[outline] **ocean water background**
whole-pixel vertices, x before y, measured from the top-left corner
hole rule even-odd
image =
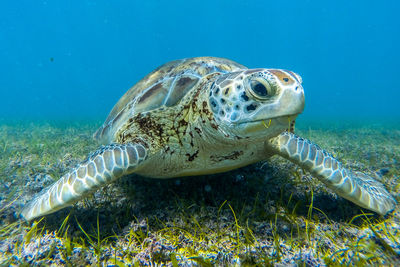
[[[306,94],[306,108],[302,117],[335,120],[351,119],[377,121],[388,119],[400,122],[400,52],[400,1],[322,1],[318,0],[300,1],[245,1],[241,0],[163,1],[26,1],[3,1],[0,10],[0,119],[23,120],[104,119],[118,99],[136,82],[159,65],[174,59],[199,56],[214,56],[230,58],[251,68],[259,67],[282,68],[295,71],[303,77]]]

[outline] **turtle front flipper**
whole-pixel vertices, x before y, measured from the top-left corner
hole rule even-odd
[[[40,216],[52,213],[67,206],[71,205],[82,198],[86,196],[91,192],[127,174],[134,172],[137,167],[147,158],[147,152],[144,146],[140,144],[111,144],[100,148],[95,152],[91,154],[88,158],[62,177],[56,182],[50,186],[44,189],[32,200],[24,207],[21,214],[28,221]]]
[[[392,196],[381,183],[362,173],[358,172],[352,172],[343,167],[341,163],[331,155],[310,141],[299,137],[291,133],[285,132],[268,142],[267,145],[272,147],[276,153],[299,165],[321,181],[339,195],[348,200],[362,207],[373,211],[383,216],[395,208],[396,202]]]

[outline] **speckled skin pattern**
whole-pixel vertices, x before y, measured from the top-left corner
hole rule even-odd
[[[101,148],[51,186],[45,189],[23,208],[22,215],[27,221],[50,213],[72,204],[96,189],[127,174],[135,173],[150,177],[161,178],[207,174],[227,171],[266,159],[271,155],[278,154],[305,168],[340,195],[361,206],[372,210],[380,214],[385,214],[394,208],[395,202],[382,184],[364,175],[355,175],[343,168],[338,161],[309,141],[303,140],[285,132],[291,129],[295,118],[304,108],[304,93],[300,76],[290,71],[275,69],[250,69],[227,59],[208,57],[201,57],[174,61],[161,66],[141,80],[118,101],[103,125],[94,135],[96,139],[108,145]]]

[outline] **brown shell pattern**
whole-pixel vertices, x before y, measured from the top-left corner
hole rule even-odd
[[[161,66],[146,76],[126,92],[120,99],[111,111],[103,125],[98,129],[94,135],[95,139],[103,141],[104,143],[113,142],[113,135],[124,122],[135,114],[155,109],[162,106],[169,107],[176,105],[183,97],[188,92],[197,85],[201,78],[209,74],[217,72],[225,73],[247,68],[246,67],[228,59],[212,57],[198,57],[196,58],[190,58],[172,61]]]

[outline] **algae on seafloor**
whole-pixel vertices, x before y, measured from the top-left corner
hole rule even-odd
[[[47,216],[30,224],[21,221],[16,217],[22,205],[43,187],[57,179],[97,147],[91,136],[100,122],[75,123],[44,122],[28,123],[1,123],[0,131],[0,265],[49,264],[85,265],[90,264],[112,264],[120,266],[153,263],[161,263],[173,266],[227,264],[255,265],[294,264],[321,265],[344,264],[397,265],[399,261],[400,242],[399,210],[383,218],[364,210],[332,193],[310,175],[288,161],[275,157],[267,161],[226,173],[204,176],[164,180],[143,178],[133,175],[120,180],[69,208]],[[350,124],[312,123],[299,120],[296,126],[296,133],[310,139],[332,153],[350,168],[379,177],[399,201],[400,153],[400,128],[393,128],[394,123],[370,126]]]

